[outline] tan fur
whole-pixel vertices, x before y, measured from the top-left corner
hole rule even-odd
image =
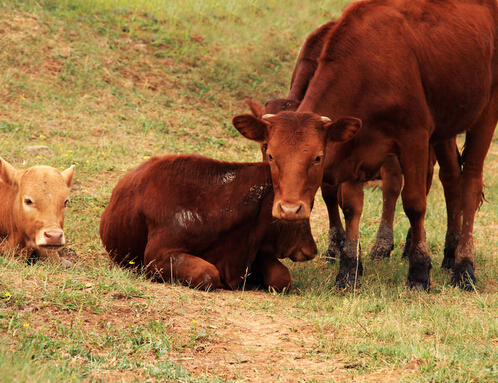
[[[55,248],[65,245],[63,229],[65,206],[68,200],[70,187],[74,173],[74,165],[62,172],[52,167],[46,166],[36,166],[23,170],[18,170],[0,157],[0,254],[12,251],[18,256],[29,256],[35,252],[39,256],[54,262],[61,262],[61,260]]]

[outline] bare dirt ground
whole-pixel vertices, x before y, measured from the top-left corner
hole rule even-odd
[[[72,311],[36,298],[43,295],[44,280],[10,281],[13,285],[20,284],[34,295],[22,309],[32,315],[33,330],[39,331],[52,338],[61,340],[65,337],[60,328],[75,329],[88,337],[85,347],[92,354],[106,359],[111,366],[114,361],[111,350],[100,342],[92,342],[91,337],[102,340],[107,336],[120,337],[127,332],[123,330],[155,321],[161,324],[171,341],[170,349],[159,356],[155,351],[147,352],[142,351],[131,357],[153,366],[162,361],[168,361],[181,366],[192,376],[216,376],[220,378],[243,382],[329,382],[374,381],[397,382],[401,377],[413,374],[418,368],[418,364],[408,363],[403,369],[393,370],[389,368],[359,375],[357,369],[364,364],[362,360],[353,360],[348,355],[321,353],[320,336],[324,329],[317,330],[308,319],[305,310],[288,306],[293,302],[283,302],[284,297],[262,291],[232,291],[220,290],[209,292],[197,291],[184,286],[154,283],[145,283],[144,297],[128,297],[114,290],[104,295],[92,292],[98,283],[82,274],[77,281],[85,284],[84,293],[105,302],[103,312],[95,313],[90,307]],[[151,381],[142,369],[131,371],[113,367],[94,372],[89,380],[95,379],[106,382],[125,381]],[[62,286],[68,277],[60,273],[49,281],[52,285]],[[116,341],[126,342],[127,338]]]

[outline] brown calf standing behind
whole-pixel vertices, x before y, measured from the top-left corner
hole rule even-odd
[[[47,166],[35,166],[25,170],[17,170],[0,157],[0,253],[15,251],[17,255],[28,257],[36,256],[47,259],[53,262],[62,262],[56,248],[65,245],[65,239],[63,228],[65,207],[68,201],[71,182],[74,174],[74,165],[63,171]],[[69,265],[66,260],[64,265]]]
[[[205,289],[221,287],[232,289],[241,283],[249,272],[262,278],[264,286],[280,290],[290,287],[291,281],[289,270],[277,259],[288,257],[294,261],[306,261],[316,257],[317,249],[307,220],[297,224],[286,224],[272,218],[273,191],[269,166],[263,163],[229,163],[192,155],[154,157],[128,172],[118,183],[112,193],[109,204],[102,216],[100,226],[100,235],[104,245],[113,260],[120,266],[143,267],[149,276],[161,280],[174,279],[191,286]]]

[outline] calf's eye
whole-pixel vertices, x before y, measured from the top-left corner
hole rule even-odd
[[[25,197],[24,200],[24,204],[27,206],[32,206],[33,204],[32,200],[29,198]]]
[[[323,156],[317,156],[315,159],[315,163],[321,163],[321,162],[323,158]]]

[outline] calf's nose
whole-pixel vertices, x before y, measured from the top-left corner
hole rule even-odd
[[[302,207],[300,204],[292,206],[289,206],[282,204],[279,206],[283,213],[287,215],[298,214]]]
[[[293,220],[300,219],[300,213],[302,210],[302,205],[300,204],[292,205],[288,205],[281,203],[279,205],[280,214],[282,219]]]
[[[44,238],[47,246],[57,246],[64,245],[64,234],[62,230],[52,229],[53,230],[48,230],[44,232]]]

